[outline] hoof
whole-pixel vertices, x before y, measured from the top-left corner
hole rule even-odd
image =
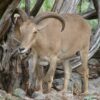
[[[59,93],[62,94],[66,94],[68,92],[64,89],[62,90],[60,90]]]
[[[89,94],[88,91],[82,93],[83,96],[87,96]]]

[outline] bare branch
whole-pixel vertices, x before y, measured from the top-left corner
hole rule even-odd
[[[64,0],[55,0],[53,7],[51,11],[56,12],[58,12],[59,14],[62,4],[63,6]]]
[[[45,0],[37,0],[37,1],[31,12],[32,17],[33,16],[36,16],[42,5],[44,1]]]
[[[93,10],[89,11],[81,15],[86,19],[90,19],[88,20],[95,19],[96,19],[98,15],[97,14],[96,10]]]
[[[76,11],[77,6],[80,0],[56,0],[53,7],[52,11],[53,11],[57,12],[61,14],[70,13],[75,13]]]
[[[83,17],[90,20],[90,19],[94,19],[98,18],[98,10],[99,6],[98,3],[99,5],[99,0],[93,0],[93,5],[94,3],[95,10],[92,10],[87,12],[83,14]]]
[[[30,0],[25,0],[25,11],[29,17],[30,14]]]

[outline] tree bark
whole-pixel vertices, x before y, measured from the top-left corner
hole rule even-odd
[[[0,0],[0,15],[1,17],[9,5],[9,3],[10,5],[13,0]]]

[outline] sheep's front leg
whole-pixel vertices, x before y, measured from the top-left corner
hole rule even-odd
[[[38,79],[36,79],[38,86],[39,84],[39,88],[38,92],[43,92],[42,84],[43,80],[44,73],[43,70],[43,66],[40,66],[37,62],[36,71],[35,69],[36,73],[36,78]]]
[[[44,79],[44,83],[47,83],[48,87],[48,91],[50,91],[50,89],[51,89],[54,76],[56,68],[57,58],[56,56],[52,56],[50,60],[50,66],[48,71]]]
[[[72,69],[69,63],[69,60],[67,60],[63,63],[64,71],[64,85],[62,90],[60,91],[63,92],[67,92],[68,85],[70,77],[71,77]]]
[[[37,59],[37,53],[34,53],[33,57],[29,60],[29,84],[28,88],[32,88],[31,87],[34,82],[33,81],[34,75],[33,77],[36,67],[38,57]]]

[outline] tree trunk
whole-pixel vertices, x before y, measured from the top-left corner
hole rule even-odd
[[[2,16],[5,11],[9,5],[10,5],[13,0],[0,0],[0,16]]]
[[[8,7],[4,13],[0,21],[0,42],[3,38],[3,37],[9,28],[11,24],[10,22],[12,21],[10,19],[13,13],[20,1],[21,0],[13,0],[12,2]]]

